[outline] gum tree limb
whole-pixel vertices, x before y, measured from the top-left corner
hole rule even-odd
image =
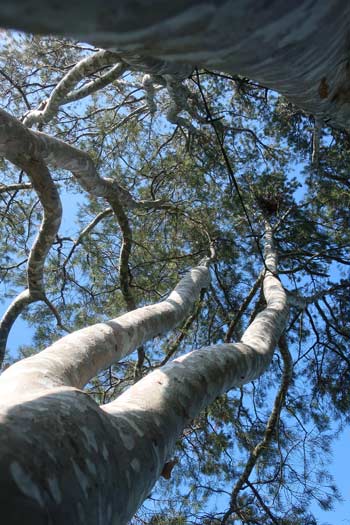
[[[43,124],[49,122],[56,113],[61,105],[67,103],[66,101],[73,89],[81,80],[106,66],[115,65],[119,57],[117,54],[104,50],[99,51],[81,60],[73,67],[69,71],[59,82],[53,90],[50,96],[44,104],[44,108],[40,110],[33,110],[28,112],[25,117],[23,123],[30,128],[33,124]],[[120,75],[124,71],[123,67],[120,64]],[[82,97],[77,96],[74,100]]]
[[[148,494],[171,454],[177,438],[185,427],[199,412],[219,395],[236,386],[240,386],[257,378],[265,371],[271,360],[274,349],[284,330],[288,312],[286,295],[279,280],[275,275],[277,262],[272,245],[272,236],[267,232],[266,238],[265,255],[270,268],[265,274],[263,287],[267,306],[255,319],[245,332],[239,343],[216,345],[192,352],[175,360],[150,374],[120,396],[117,400],[101,408],[115,418],[115,428],[123,428],[122,433],[127,447],[127,437],[132,432],[133,440],[129,444],[133,463],[125,473],[132,491],[125,506],[120,512],[120,524],[125,523]],[[153,436],[146,445],[145,436]]]
[[[43,217],[37,237],[34,241],[28,257],[27,268],[27,289],[18,295],[9,306],[0,322],[0,362],[4,359],[8,335],[14,323],[25,307],[34,302],[42,300],[48,303],[45,293],[44,282],[44,266],[47,255],[54,242],[59,229],[62,213],[61,203],[57,189],[46,166],[42,160],[27,159],[20,155],[14,155],[11,147],[5,156],[15,164],[25,171],[29,177],[33,188],[36,192],[43,208]]]
[[[70,103],[81,99],[99,90],[113,82],[119,78],[125,72],[126,68],[125,64],[119,63],[113,66],[105,73],[78,89],[72,91],[68,93],[64,100],[64,104]]]
[[[63,0],[58,4],[53,0],[38,0],[29,11],[26,0],[3,0],[0,18],[0,26],[45,34],[60,34],[74,36],[101,47],[117,50],[131,62],[140,62],[140,57],[148,57],[149,61],[154,63],[146,73],[161,74],[178,72],[181,66],[189,66],[193,64],[213,70],[223,71],[229,74],[239,74],[257,81],[261,84],[280,93],[307,113],[316,116],[331,126],[349,129],[350,106],[349,101],[349,45],[348,30],[350,18],[350,7],[347,0],[337,0],[315,4],[310,0],[287,0],[282,4],[276,1],[267,3],[250,0],[218,0],[214,2],[206,0],[174,0],[170,9],[168,2],[145,0],[136,4],[126,0],[119,0],[117,6],[107,0],[90,0],[84,3]]]
[[[207,260],[186,275],[168,298],[159,304],[139,309],[106,323],[101,323],[69,335],[42,352],[8,368],[0,377],[0,399],[7,398],[2,407],[0,441],[0,498],[6,494],[1,502],[10,522],[31,525],[44,523],[53,516],[56,524],[62,525],[68,522],[78,525],[125,525],[147,496],[171,455],[177,438],[192,419],[221,393],[259,377],[269,365],[274,349],[285,327],[288,311],[286,295],[275,271],[272,238],[269,233],[265,236],[266,256],[270,269],[266,271],[263,287],[267,306],[247,329],[239,343],[217,345],[192,352],[175,360],[145,377],[123,394],[113,403],[100,407],[88,396],[77,389],[103,368],[125,355],[153,336],[167,331],[185,318],[202,288],[208,284]]]
[[[115,196],[123,201],[124,206],[130,209],[154,209],[169,208],[169,205],[162,200],[148,201],[136,201],[127,189],[123,188],[115,179],[101,177],[98,172],[93,161],[88,154],[58,139],[37,131],[30,130],[4,110],[0,110],[0,155],[7,156],[11,151],[13,155],[40,157],[51,167],[65,169],[71,172],[83,189],[92,195],[105,198]]]
[[[34,131],[33,133],[43,157],[49,165],[58,168],[66,169],[70,171],[82,187],[88,192],[96,197],[103,197],[108,201],[109,197],[122,200],[124,206],[130,209],[158,209],[167,208],[170,206],[162,200],[146,200],[136,201],[128,190],[120,185],[116,179],[103,177],[100,176],[92,160],[88,154],[62,141],[39,132]]]
[[[250,476],[259,459],[268,448],[273,440],[276,429],[285,400],[286,395],[292,379],[293,365],[292,358],[288,348],[286,340],[284,335],[282,335],[279,342],[279,346],[284,365],[281,383],[274,401],[273,407],[266,426],[263,438],[252,450],[246,463],[243,471],[236,483],[232,491],[229,508],[222,519],[221,524],[225,525],[230,516],[235,512],[240,517],[240,506],[238,500],[239,493],[248,484]]]
[[[130,279],[129,258],[130,258],[133,241],[132,229],[131,229],[128,217],[119,199],[118,198],[108,199],[113,212],[117,219],[121,231],[122,237],[119,260],[119,279],[121,292],[128,312],[135,310],[137,306],[135,299],[130,287]],[[137,350],[138,357],[137,364],[135,368],[135,378],[139,378],[145,355],[144,345],[141,345]]]
[[[167,299],[153,305],[142,307],[106,322],[96,324],[75,332],[64,337],[42,352],[19,362],[8,369],[12,371],[6,382],[11,382],[13,375],[21,374],[28,375],[30,379],[33,369],[37,377],[36,387],[41,391],[41,378],[45,377],[46,388],[68,386],[76,388],[81,388],[102,369],[106,368],[132,352],[145,342],[168,331],[183,321],[199,295],[201,289],[207,287],[209,283],[209,271],[207,263],[203,262],[184,276]],[[26,394],[25,379],[17,394]]]

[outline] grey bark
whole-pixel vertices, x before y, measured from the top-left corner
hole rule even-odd
[[[170,205],[160,200],[152,201],[136,201],[129,192],[114,179],[101,177],[89,155],[84,152],[46,134],[30,130],[23,124],[0,108],[0,154],[22,169],[27,173],[43,207],[44,215],[40,230],[30,252],[27,268],[27,281],[28,289],[17,296],[5,313],[0,322],[0,363],[4,357],[8,335],[16,319],[29,304],[39,300],[44,300],[48,305],[56,317],[59,325],[64,329],[68,331],[62,324],[56,309],[50,304],[45,295],[43,279],[43,272],[45,260],[58,232],[62,213],[59,195],[45,163],[55,168],[62,168],[71,171],[83,188],[95,197],[103,197],[110,205],[119,222],[125,223],[126,216],[121,205],[121,200],[126,208],[168,208]],[[101,65],[101,60],[107,57],[102,53],[98,60],[88,62],[89,67]],[[130,248],[129,243],[125,246],[124,241],[122,251],[125,256]],[[61,92],[67,84],[71,85],[72,79],[62,82]],[[55,105],[52,101],[47,107],[51,108],[48,113],[49,117]],[[122,288],[125,283],[125,278],[122,282]],[[52,95],[51,100],[57,100]],[[110,54],[106,55],[110,61]],[[126,271],[124,263],[122,269]]]
[[[223,392],[257,378],[268,366],[275,347],[284,329],[288,313],[287,298],[275,271],[277,262],[273,247],[271,230],[267,227],[265,254],[267,269],[263,285],[267,306],[247,329],[239,343],[218,345],[192,352],[155,371],[132,387],[112,403],[99,407],[79,389],[101,368],[115,361],[161,331],[165,331],[184,318],[201,288],[208,284],[208,269],[205,263],[187,274],[165,302],[128,313],[112,321],[91,327],[69,335],[46,350],[7,369],[0,378],[1,417],[0,448],[0,502],[8,524],[40,525],[45,524],[123,525],[130,519],[156,482],[179,434],[201,409]]]
[[[3,0],[1,9],[0,26],[20,29],[33,32],[72,35],[103,47],[111,48],[125,56],[128,63],[141,64],[143,56],[148,58],[148,73],[159,74],[180,72],[182,66],[201,66],[247,76],[283,94],[291,101],[309,113],[334,126],[349,129],[350,103],[350,71],[348,30],[350,15],[350,4],[345,0],[320,1],[308,0],[265,1],[261,0],[175,0],[171,3],[160,0],[142,0],[136,5],[128,0],[119,0],[117,4],[104,0],[89,0],[85,3],[62,0],[58,3],[53,0],[37,0],[28,4],[27,0]],[[183,69],[180,78],[186,76]]]
[[[102,197],[109,201],[121,199],[125,207],[132,209],[138,208],[149,209],[167,208],[170,206],[161,200],[149,201],[136,201],[127,189],[123,188],[115,179],[101,177],[94,163],[88,154],[60,140],[40,132],[28,129],[14,117],[0,109],[0,155],[16,163],[15,158],[42,158],[50,167],[65,169],[72,173],[83,189],[96,197]]]
[[[5,134],[6,126],[0,130],[0,151],[4,153],[7,158],[26,172],[30,179],[32,186],[37,194],[43,209],[43,217],[38,234],[30,251],[27,264],[27,289],[20,293],[9,306],[0,321],[0,364],[3,360],[9,333],[17,318],[29,304],[41,300],[49,303],[45,295],[44,276],[43,278],[45,260],[54,241],[61,222],[62,210],[58,192],[49,172],[40,155],[29,155],[16,149],[14,137],[11,128]]]
[[[118,59],[118,55],[109,51],[101,50],[94,54],[83,59],[76,64],[61,80],[53,90],[49,98],[44,104],[43,110],[35,110],[28,112],[23,122],[26,126],[31,127],[31,125],[38,123],[42,124],[49,122],[57,111],[60,105],[68,102],[69,96],[74,100],[81,98],[79,95],[74,97],[74,88],[79,82],[79,81],[106,66],[115,65]],[[121,65],[118,70],[121,75],[124,69]]]

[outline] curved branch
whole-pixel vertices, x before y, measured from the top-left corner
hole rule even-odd
[[[135,310],[137,306],[135,299],[130,287],[130,279],[129,260],[133,241],[132,232],[126,212],[118,199],[110,199],[109,202],[117,219],[122,235],[122,243],[120,251],[119,264],[119,277],[121,290],[126,306],[128,312]],[[144,346],[142,344],[137,350],[138,358],[134,373],[135,379],[139,379],[141,372],[145,356]]]
[[[30,127],[34,124],[41,124],[49,122],[58,110],[60,105],[67,103],[66,99],[70,94],[73,87],[79,83],[85,77],[94,73],[105,66],[113,65],[119,59],[119,55],[110,51],[102,50],[79,61],[60,81],[54,89],[45,104],[43,109],[29,111],[26,115],[23,122],[26,126]],[[120,66],[121,75],[124,67]],[[82,97],[78,96],[75,100]]]
[[[288,312],[287,298],[279,279],[268,270],[264,279],[264,289],[267,306],[263,312],[259,313],[250,327],[245,333],[240,343],[216,345],[191,352],[154,371],[125,392],[113,402],[101,407],[104,413],[114,417],[114,429],[123,426],[123,436],[133,436],[132,457],[140,466],[134,474],[130,468],[127,474],[130,479],[134,497],[129,499],[122,523],[126,523],[140,503],[151,489],[173,449],[178,435],[199,412],[219,395],[234,387],[239,386],[259,377],[267,368],[271,360],[275,346],[284,330]],[[137,422],[142,415],[142,436],[137,434]],[[272,244],[266,243],[267,259],[273,260],[269,251],[273,250]],[[144,444],[145,435],[152,435],[151,443]]]
[[[110,516],[116,516],[121,524],[127,523],[137,508],[147,496],[162,470],[175,445],[177,438],[192,419],[221,393],[257,378],[269,365],[275,345],[284,329],[288,313],[287,301],[280,280],[268,270],[264,279],[264,289],[267,306],[256,318],[244,335],[240,343],[221,345],[194,351],[171,362],[142,379],[112,403],[99,408],[86,394],[70,387],[82,385],[101,368],[109,365],[151,337],[172,328],[186,317],[200,291],[208,282],[208,260],[186,275],[167,299],[159,304],[139,309],[106,323],[102,323],[67,336],[39,354],[11,366],[0,377],[0,390],[7,394],[6,430],[16,426],[33,414],[34,424],[29,427],[35,435],[35,429],[44,426],[48,429],[43,440],[40,432],[35,445],[40,452],[30,464],[30,473],[37,489],[38,498],[29,509],[32,522],[38,517],[44,519],[41,499],[47,486],[42,483],[43,472],[49,476],[46,451],[54,451],[53,467],[61,469],[68,456],[67,470],[70,476],[78,472],[84,487],[93,487],[97,497],[85,499],[78,518],[76,510],[76,493],[71,491],[71,485],[60,484],[60,494],[71,523],[96,517],[104,494],[111,508]],[[106,461],[97,462],[99,470],[91,474],[87,461],[83,466],[79,459],[84,451],[84,457],[95,461],[100,449]],[[22,472],[15,453],[5,456],[3,472],[10,461],[18,480]],[[32,442],[23,441],[23,431],[16,442],[18,453],[33,451]],[[21,501],[21,484],[10,502]],[[57,440],[57,431],[62,438],[62,446],[55,448],[53,440]],[[43,512],[50,512],[58,506],[54,500]],[[115,453],[120,442],[124,444],[122,456]],[[95,482],[97,478],[109,480],[102,486]],[[63,439],[74,432],[74,447],[71,439]],[[25,411],[17,407],[25,402]]]
[[[230,507],[222,519],[221,524],[224,525],[232,513],[237,512],[239,505],[237,500],[239,493],[249,481],[249,477],[259,458],[268,448],[273,438],[280,415],[281,411],[283,407],[286,395],[292,379],[293,363],[291,355],[288,348],[285,336],[281,336],[279,343],[279,347],[284,363],[284,368],[280,386],[274,402],[273,408],[268,420],[265,430],[263,438],[254,448],[250,454],[244,470],[237,481],[231,494]]]
[[[14,323],[16,320],[26,307],[34,301],[30,294],[28,288],[19,294],[12,302],[8,308],[5,312],[0,322],[0,364],[4,360],[8,336]]]
[[[126,65],[122,63],[119,63],[111,67],[109,71],[78,89],[74,90],[67,94],[61,105],[69,103],[75,101],[79,100],[89,95],[106,86],[119,78],[126,70]]]
[[[58,139],[37,131],[30,130],[4,110],[0,109],[0,154],[7,158],[10,153],[17,158],[23,158],[28,155],[42,159],[51,167],[69,170],[84,189],[93,196],[106,198],[114,196],[122,201],[125,207],[132,209],[154,209],[169,208],[169,205],[162,200],[148,201],[136,201],[127,189],[123,187],[114,179],[101,177],[98,172],[94,163],[88,154]]]
[[[28,160],[13,155],[12,151],[8,151],[6,157],[26,172],[31,180],[32,186],[36,192],[43,208],[43,217],[38,234],[31,248],[27,264],[27,284],[28,288],[17,296],[8,308],[0,322],[0,361],[4,358],[7,340],[10,331],[16,319],[28,305],[39,300],[46,300],[43,278],[43,271],[46,258],[49,251],[54,241],[60,225],[62,213],[61,203],[58,192],[55,185],[45,164],[40,160]]]
[[[132,233],[128,218],[120,201],[118,198],[107,198],[108,201],[116,217],[122,233],[122,242],[119,260],[119,274],[121,291],[128,311],[133,311],[136,307],[136,302],[130,289],[129,260],[133,240]]]
[[[140,308],[109,321],[99,323],[75,332],[64,337],[45,350],[36,355],[12,365],[6,372],[7,376],[2,375],[2,381],[13,381],[13,375],[21,374],[25,371],[35,370],[35,383],[34,390],[45,390],[58,386],[72,386],[80,388],[84,385],[102,369],[106,368],[132,352],[150,339],[168,331],[181,323],[191,309],[199,294],[201,289],[207,287],[210,278],[207,260],[190,271],[183,277],[167,299],[156,304]],[[26,395],[27,388],[25,378],[18,386],[17,395]]]

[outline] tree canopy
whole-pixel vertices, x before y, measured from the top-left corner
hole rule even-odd
[[[308,507],[314,501],[329,510],[340,495],[327,469],[332,438],[349,422],[350,388],[349,334],[350,188],[348,175],[349,137],[345,130],[329,127],[322,117],[310,114],[266,86],[243,75],[184,65],[178,75],[153,70],[114,50],[106,51],[78,41],[3,31],[0,64],[1,85],[0,144],[2,179],[0,188],[1,210],[1,284],[6,311],[0,323],[0,342],[4,368],[16,360],[35,354],[66,334],[163,299],[189,269],[208,256],[211,261],[211,281],[179,328],[145,343],[134,353],[99,373],[85,388],[97,403],[109,403],[150,372],[191,350],[237,340],[266,303],[261,288],[266,261],[263,249],[266,238],[266,223],[272,229],[278,258],[278,272],[290,304],[289,321],[267,372],[255,381],[219,397],[186,427],[163,470],[163,477],[134,518],[132,523],[167,524],[317,524]],[[18,349],[7,347],[8,335],[19,315],[31,326],[32,340]],[[44,162],[32,161],[31,152],[39,152]]]

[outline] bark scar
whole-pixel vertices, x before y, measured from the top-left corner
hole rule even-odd
[[[321,99],[325,99],[328,97],[329,93],[329,88],[326,77],[322,77],[318,90],[319,95]]]
[[[178,458],[174,458],[165,463],[161,472],[161,476],[165,478],[165,479],[169,479],[171,478],[171,474],[174,467],[178,462]]]

